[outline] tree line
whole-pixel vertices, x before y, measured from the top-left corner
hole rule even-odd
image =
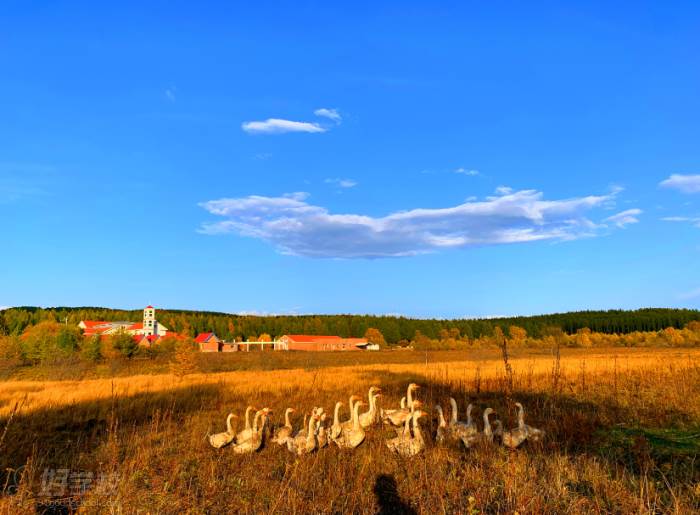
[[[585,311],[542,315],[479,319],[421,319],[393,316],[353,315],[296,315],[262,316],[240,315],[203,311],[157,310],[157,319],[171,330],[187,336],[212,331],[225,340],[241,340],[256,339],[261,333],[278,337],[284,334],[338,335],[344,337],[363,337],[370,328],[378,329],[388,345],[401,345],[414,340],[417,334],[431,340],[446,340],[445,335],[452,335],[453,339],[475,339],[493,337],[497,328],[506,334],[512,326],[524,329],[530,338],[545,337],[554,326],[568,335],[575,335],[579,330],[588,329],[594,333],[611,334],[627,334],[639,332],[657,332],[668,328],[681,329],[691,322],[700,319],[700,310],[648,308],[636,310]],[[75,327],[82,320],[130,321],[135,322],[142,320],[142,310],[122,310],[94,307],[59,307],[53,308],[17,307],[0,311],[0,335],[20,335],[29,327],[48,320]]]

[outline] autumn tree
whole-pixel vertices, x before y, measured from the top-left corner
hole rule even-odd
[[[364,337],[369,343],[379,345],[381,349],[386,346],[386,342],[382,333],[376,328],[370,327],[365,332]]]
[[[104,357],[102,351],[102,341],[100,335],[92,335],[94,336],[84,338],[81,348],[81,357],[87,361],[96,362],[102,361]]]
[[[521,327],[515,325],[511,325],[508,329],[509,334],[511,342],[514,346],[520,346],[524,344],[527,337],[527,331]]]
[[[118,351],[121,355],[130,359],[138,352],[138,344],[130,334],[123,331],[119,331],[111,337],[112,348]]]
[[[271,336],[270,335],[266,333],[263,333],[258,337],[258,341],[263,342],[271,342],[272,340]]]
[[[592,341],[590,336],[592,331],[586,327],[585,327],[578,330],[575,337],[576,346],[579,347],[588,348],[592,346]]]
[[[197,346],[193,339],[189,338],[179,339],[175,348],[175,353],[171,365],[171,372],[179,377],[198,371],[197,362]]]

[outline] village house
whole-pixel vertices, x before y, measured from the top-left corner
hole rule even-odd
[[[144,347],[150,347],[159,339],[166,336],[171,336],[181,338],[179,334],[171,331],[156,319],[156,311],[154,307],[149,305],[143,311],[143,317],[142,321],[137,323],[126,321],[101,321],[83,320],[77,326],[82,329],[85,336],[91,336],[98,335],[102,337],[112,335],[121,332],[131,334],[138,345]]]
[[[374,350],[369,342],[364,338],[343,338],[338,336],[320,335],[284,335],[278,339],[276,348],[280,350],[305,351],[349,351]]]
[[[222,347],[223,341],[216,336],[213,332],[208,332],[199,334],[195,339],[195,341],[198,345],[201,352],[220,352],[223,350]]]

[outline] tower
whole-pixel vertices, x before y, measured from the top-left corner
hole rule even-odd
[[[157,334],[157,322],[155,318],[155,308],[149,305],[144,309],[143,320],[143,334],[149,336]]]

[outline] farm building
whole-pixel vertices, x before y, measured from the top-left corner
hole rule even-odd
[[[198,345],[201,352],[222,352],[222,340],[217,337],[213,332],[208,332],[199,334],[195,339],[195,341]]]
[[[149,305],[144,309],[142,322],[137,323],[125,321],[93,321],[89,320],[81,321],[78,325],[86,336],[99,335],[110,335],[118,332],[123,331],[129,334],[140,336],[140,335],[161,337],[166,336],[169,332],[168,328],[157,321],[155,317],[155,308]]]
[[[343,338],[338,336],[320,335],[283,335],[277,342],[276,348],[280,350],[311,351],[347,351],[374,350],[367,340],[363,338]]]

